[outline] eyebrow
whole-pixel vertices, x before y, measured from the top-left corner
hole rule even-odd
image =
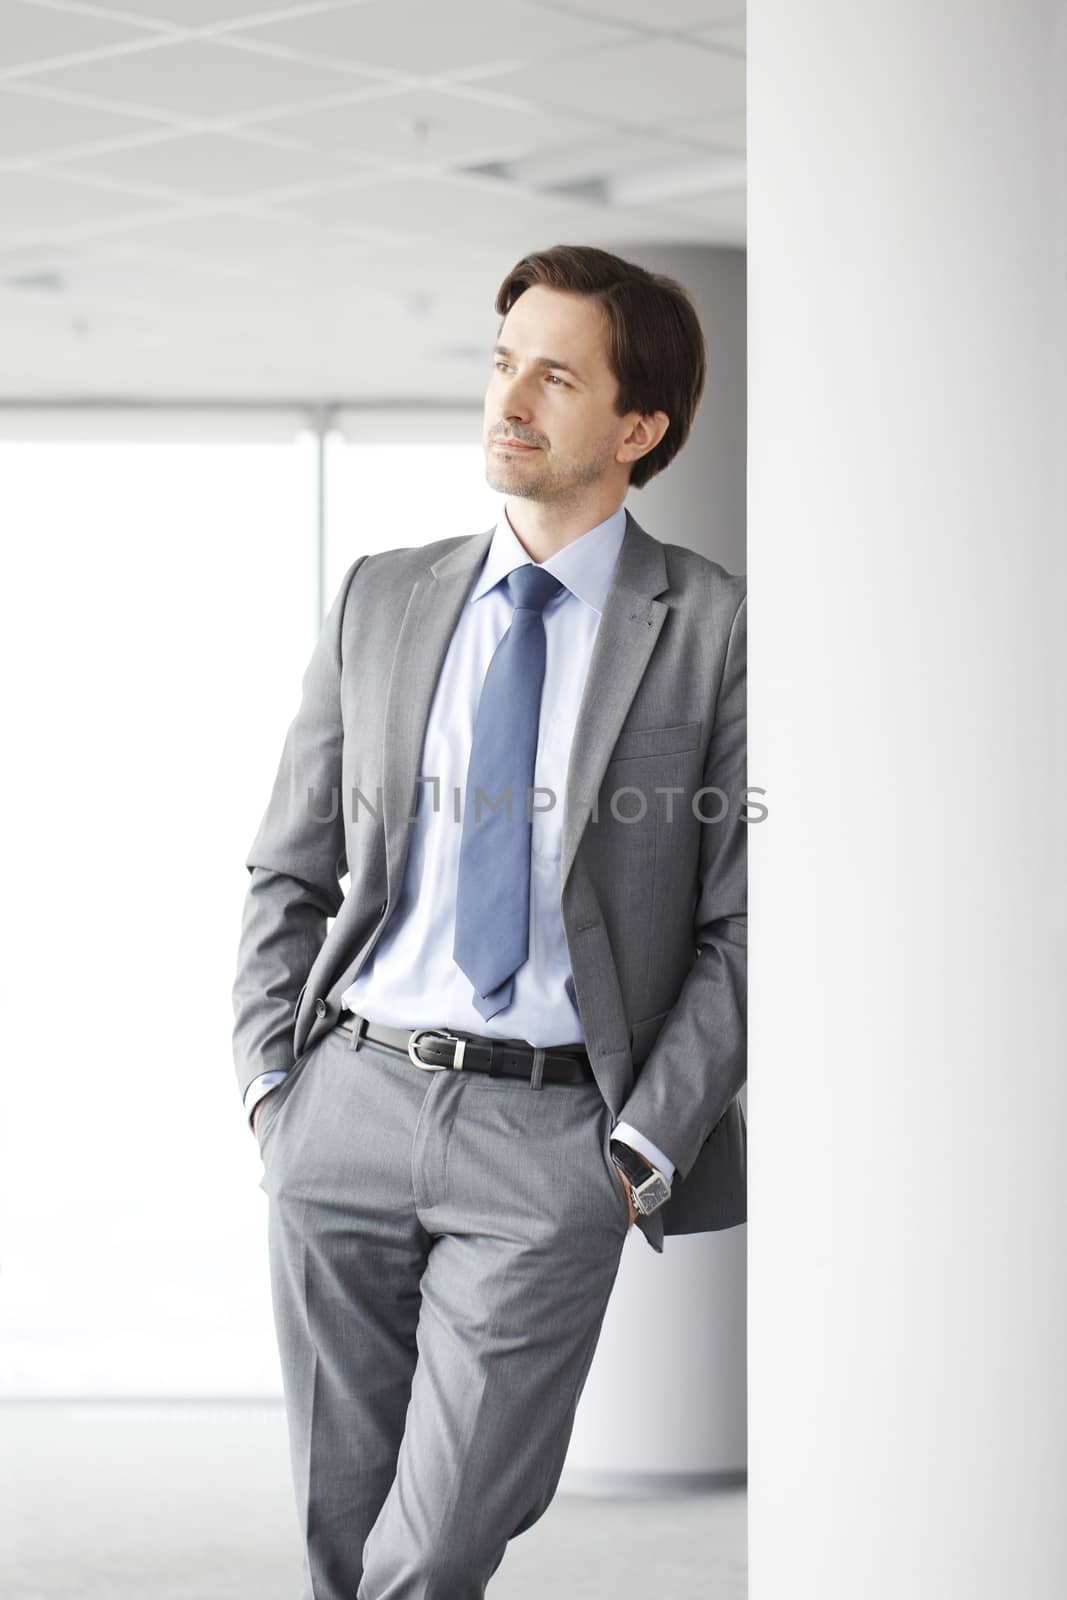
[[[581,383],[586,382],[581,374],[565,361],[545,356],[536,357],[536,365],[546,369],[554,369],[564,371],[570,374]],[[494,354],[510,358],[514,355],[514,351],[498,343],[494,348]]]

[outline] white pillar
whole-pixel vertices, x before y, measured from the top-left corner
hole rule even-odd
[[[593,1366],[579,1408],[561,1487],[569,1490],[656,1489],[736,1482],[746,1466],[745,1277],[745,1226],[724,1233],[667,1237],[663,1254],[656,1254],[635,1228],[628,1239]],[[678,278],[691,293],[703,323],[709,351],[709,379],[690,439],[668,470],[628,497],[628,508],[649,533],[664,542],[683,544],[716,560],[732,572],[745,572],[745,259],[736,249],[636,244],[614,246],[622,256]],[[635,1464],[633,1443],[641,1440],[640,1467]]]
[[[766,784],[771,818],[750,838],[749,1305],[750,1600],[1059,1599],[1067,1590],[1063,1503],[1067,1471],[1067,1313],[1063,1268],[1067,1209],[1067,706],[1064,457],[1064,11],[1052,1],[750,0],[748,11],[749,497],[749,782]]]

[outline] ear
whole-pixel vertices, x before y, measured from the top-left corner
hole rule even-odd
[[[663,438],[669,426],[669,417],[662,410],[651,414],[633,413],[631,426],[616,454],[616,460],[623,462],[634,462],[653,450]]]

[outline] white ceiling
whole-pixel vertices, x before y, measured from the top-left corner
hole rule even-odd
[[[92,0],[0,0],[0,401],[82,399],[478,400],[484,384],[496,286],[521,253],[563,241],[623,249],[643,241],[744,244],[745,0],[303,0]]]

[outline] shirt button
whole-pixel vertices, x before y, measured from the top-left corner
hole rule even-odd
[[[325,1016],[328,1008],[326,1002],[321,998],[316,1000],[315,1007],[316,1014],[319,1018]]]

